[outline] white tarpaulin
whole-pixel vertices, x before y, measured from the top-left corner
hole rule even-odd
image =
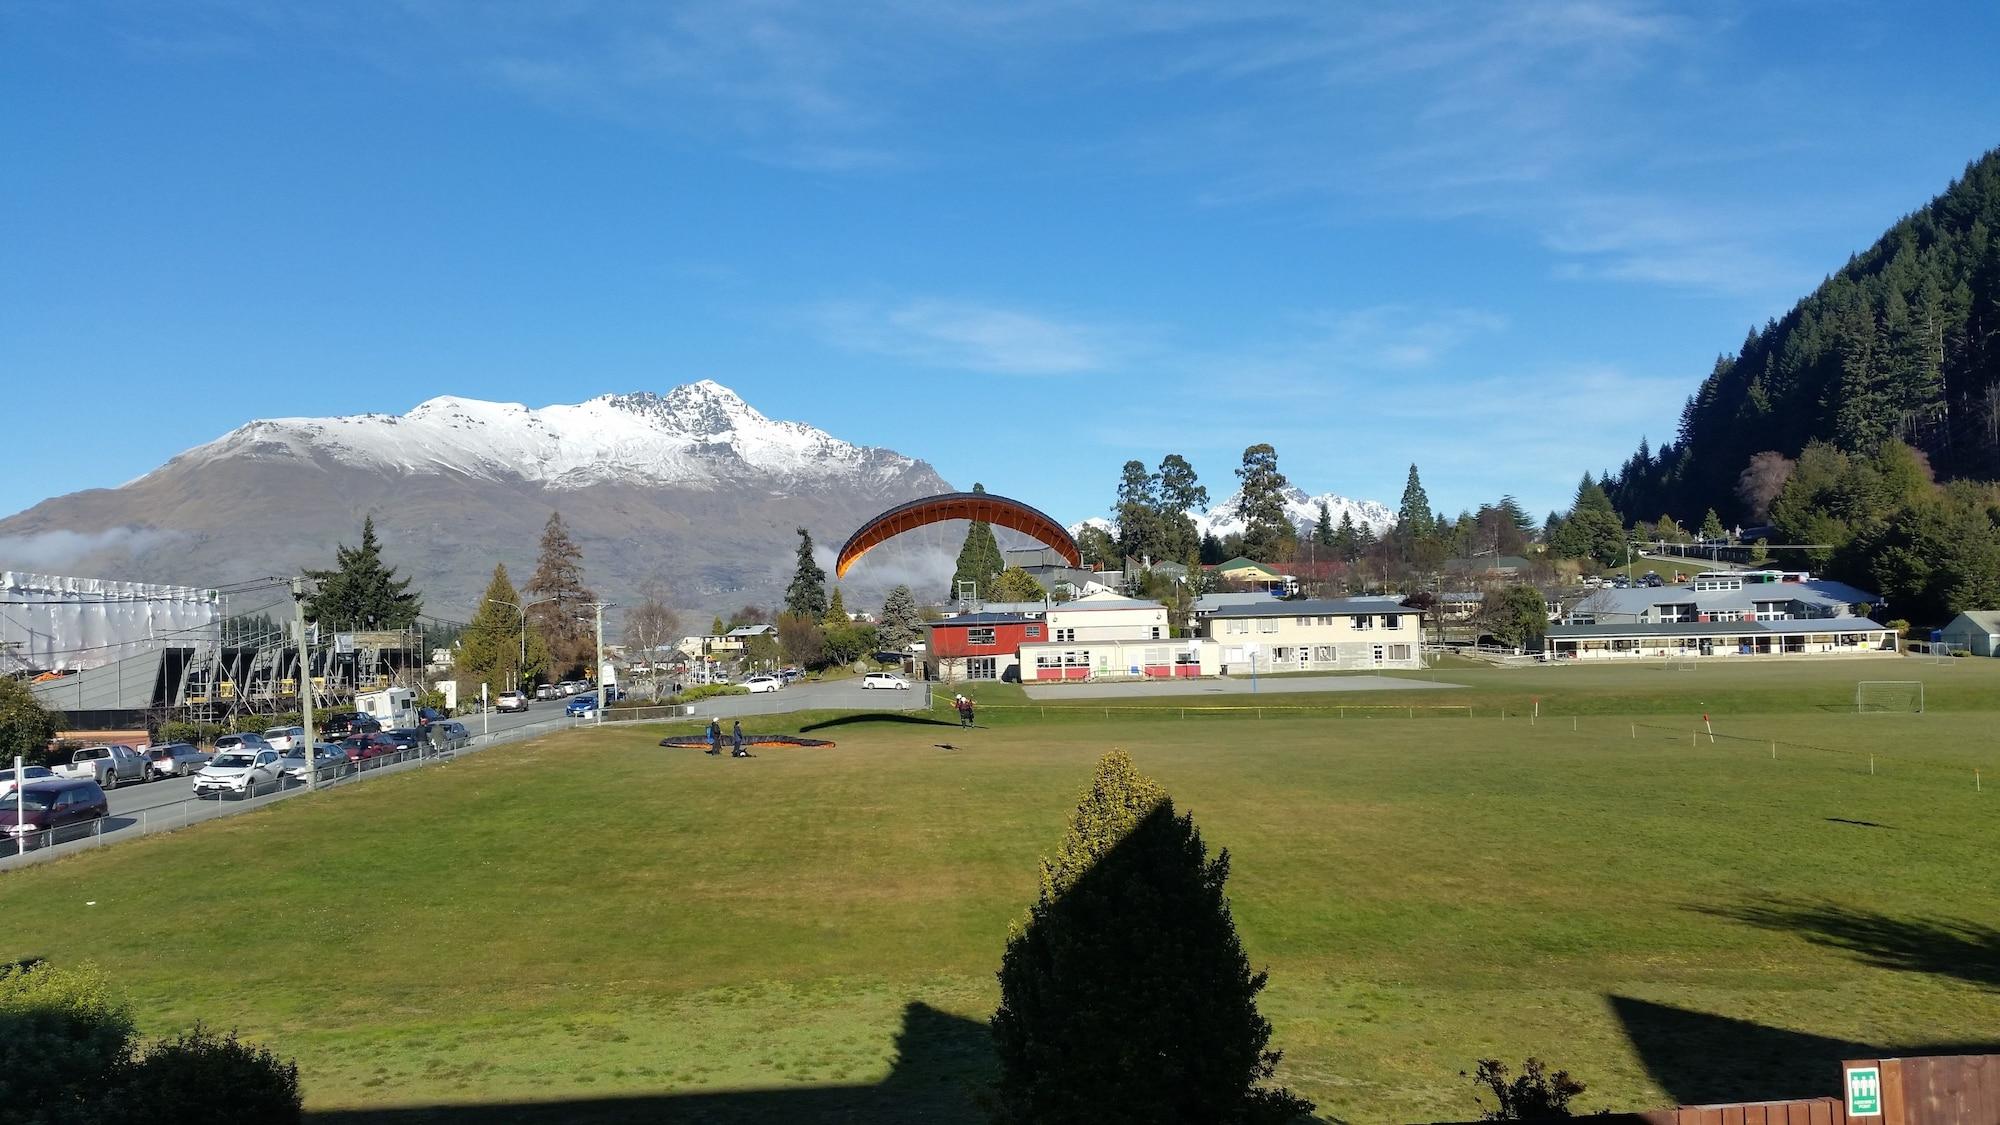
[[[94,668],[165,645],[192,647],[217,641],[224,607],[214,591],[176,586],[0,571],[0,671],[44,671]]]

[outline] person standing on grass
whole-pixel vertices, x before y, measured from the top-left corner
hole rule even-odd
[[[711,755],[720,755],[721,730],[718,718],[711,718],[707,733],[709,748],[706,752]]]
[[[963,718],[965,727],[970,728],[975,727],[975,704],[972,698],[966,697],[963,702]]]
[[[962,729],[968,725],[967,714],[968,700],[961,694],[954,695],[953,705],[959,719],[959,724]]]
[[[744,737],[740,720],[733,721],[732,740],[733,756],[738,757],[746,756],[744,748]]]

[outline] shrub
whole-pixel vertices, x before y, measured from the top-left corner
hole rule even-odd
[[[1237,935],[1224,892],[1229,863],[1226,849],[1212,860],[1190,816],[1177,816],[1164,789],[1137,772],[1129,758],[1117,750],[1103,758],[1057,852],[1042,862],[1040,895],[1009,940],[999,973],[1002,1003],[990,1022],[1002,1073],[997,1091],[1001,1121],[1283,1123],[1310,1114],[1313,1104],[1285,1090],[1258,1085],[1272,1076],[1281,1053],[1267,1049],[1272,1029],[1255,1006],[1267,976],[1252,971]]]
[[[58,967],[39,960],[0,966],[0,1124],[33,1121],[53,1125],[100,1121],[99,1096],[110,1078],[128,1057],[136,1030],[124,1003],[113,996],[102,973],[91,966]]]
[[[0,756],[9,759],[15,756],[31,757],[42,754],[59,730],[55,714],[43,708],[29,688],[10,677],[0,677]]]
[[[229,732],[220,724],[171,721],[162,724],[156,734],[156,742],[184,742],[199,746],[212,743],[216,737]]]
[[[198,1119],[208,1125],[286,1125],[300,1121],[301,1097],[296,1064],[276,1057],[270,1050],[241,1043],[233,1031],[221,1037],[197,1023],[188,1033],[158,1042],[123,1070],[105,1120],[113,1125],[173,1125],[190,1119],[190,1110],[199,1108]]]
[[[748,689],[742,685],[724,684],[706,684],[690,686],[667,701],[671,704],[686,704],[713,697],[744,695],[750,694]]]
[[[1570,1105],[1573,1098],[1584,1092],[1585,1086],[1560,1069],[1549,1074],[1540,1060],[1531,1057],[1523,1062],[1520,1076],[1509,1080],[1509,1069],[1497,1059],[1480,1060],[1472,1077],[1476,1085],[1493,1095],[1498,1105],[1487,1110],[1483,1099],[1478,1099],[1484,1121],[1538,1121],[1574,1117]]]

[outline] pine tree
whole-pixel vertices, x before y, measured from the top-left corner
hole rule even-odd
[[[815,560],[813,543],[808,529],[801,527],[796,529],[800,541],[797,549],[795,574],[787,589],[785,611],[790,614],[816,621],[826,618],[829,604],[825,584],[825,573]]]
[[[1042,861],[1039,896],[1009,940],[1000,970],[1001,1004],[990,1022],[1001,1067],[997,1093],[1003,1121],[1195,1124],[1202,1122],[1283,1123],[1308,1114],[1312,1104],[1285,1091],[1259,1085],[1272,1077],[1281,1053],[1269,1049],[1272,1028],[1255,1006],[1267,975],[1253,972],[1235,929],[1224,890],[1230,864],[1226,849],[1212,859],[1191,817],[1176,814],[1170,797],[1120,750],[1104,756],[1057,852]]]
[[[1433,535],[1437,521],[1431,510],[1429,500],[1420,480],[1417,466],[1413,463],[1409,468],[1405,489],[1402,495],[1395,532],[1408,545]]]
[[[307,618],[320,626],[322,632],[407,629],[415,624],[423,606],[421,596],[408,591],[412,580],[395,578],[395,569],[382,565],[380,547],[371,517],[365,517],[359,547],[336,546],[335,569],[305,572],[316,588],[305,607]]]
[[[1003,559],[990,525],[982,521],[972,521],[969,525],[958,557],[949,598],[956,600],[963,583],[972,583],[980,596],[984,597],[1004,566]],[[973,488],[974,493],[984,493],[983,485],[976,483]]]
[[[1192,512],[1206,509],[1209,502],[1209,490],[1200,484],[1192,466],[1181,454],[1168,454],[1162,461],[1155,476],[1158,507],[1158,559],[1180,559],[1199,549],[1199,534],[1191,516]]]
[[[1335,547],[1336,531],[1331,519],[1328,505],[1323,500],[1318,503],[1318,516],[1313,535],[1314,540],[1319,546],[1328,548]],[[1349,513],[1343,511],[1343,519],[1348,518]]]
[[[503,691],[524,688],[549,670],[548,648],[538,627],[530,620],[525,630],[525,659],[523,655],[523,624],[520,610],[521,598],[510,579],[503,563],[496,567],[472,621],[463,629],[454,661],[462,698],[473,698],[482,683],[486,687],[489,698]]]
[[[719,615],[713,618],[708,636],[722,636],[725,632],[725,623]]]
[[[844,599],[840,588],[836,586],[832,594],[825,616],[825,621],[829,626],[851,624],[849,616],[844,604]]]
[[[1353,563],[1359,556],[1361,545],[1360,534],[1353,521],[1351,511],[1344,510],[1340,522],[1333,535],[1332,548],[1335,556],[1344,562]]]
[[[882,608],[878,632],[882,643],[888,649],[899,652],[906,650],[907,646],[923,637],[922,618],[912,590],[906,585],[897,585],[886,597]]]
[[[523,592],[538,603],[529,609],[530,619],[536,623],[549,646],[553,674],[559,679],[571,679],[595,662],[594,627],[586,622],[597,596],[583,583],[582,551],[570,535],[558,512],[551,512],[541,539],[537,568]]]
[[[1240,483],[1240,515],[1244,519],[1243,548],[1245,556],[1267,562],[1288,558],[1297,535],[1286,509],[1286,491],[1290,484],[1279,470],[1275,449],[1267,442],[1246,447],[1242,465],[1236,473]]]
[[[1001,572],[992,584],[992,590],[986,597],[996,602],[1029,602],[1042,601],[1048,592],[1030,575],[1020,567],[1009,567]]]
[[[1719,516],[1715,509],[1711,507],[1706,512],[1699,529],[1700,536],[1705,540],[1720,540],[1726,537],[1726,530],[1723,526]]]
[[[1161,523],[1156,478],[1147,472],[1143,463],[1135,459],[1124,464],[1112,514],[1117,526],[1117,544],[1122,556],[1130,558],[1152,557],[1161,545]]]

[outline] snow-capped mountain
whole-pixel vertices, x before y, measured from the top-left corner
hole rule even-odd
[[[606,481],[645,481],[703,488],[764,476],[778,482],[827,481],[878,484],[905,474],[920,463],[891,451],[855,446],[803,423],[770,420],[721,383],[703,379],[659,395],[649,392],[598,396],[585,402],[532,409],[524,405],[454,397],[432,398],[402,415],[372,414],[322,418],[284,418],[252,422],[170,461],[159,473],[222,459],[300,462],[326,458],[351,467],[405,474],[449,474],[487,480],[532,480],[553,489],[575,489]]]
[[[1333,493],[1309,495],[1297,487],[1290,487],[1285,492],[1286,510],[1293,523],[1303,533],[1310,532],[1317,524],[1320,504],[1325,503],[1332,523],[1337,527],[1344,514],[1350,517],[1357,529],[1366,526],[1379,536],[1395,523],[1395,512],[1376,501],[1358,501]],[[1219,539],[1245,530],[1245,521],[1240,511],[1242,497],[1240,491],[1220,501],[1204,512],[1190,514],[1200,534],[1213,534]],[[1078,534],[1086,527],[1095,527],[1115,535],[1117,525],[1106,517],[1094,516],[1073,524],[1068,529],[1072,535]]]
[[[35,570],[206,586],[330,565],[335,543],[355,543],[364,517],[372,515],[388,561],[425,593],[426,612],[457,621],[470,618],[497,562],[505,564],[518,587],[532,573],[540,533],[552,510],[559,512],[584,551],[585,580],[610,601],[633,605],[639,587],[664,579],[679,606],[707,612],[778,599],[793,567],[797,528],[807,527],[824,552],[885,507],[951,488],[928,464],[895,451],[852,444],[803,423],[771,420],[719,383],[703,380],[659,393],[618,394],[540,408],[462,398],[433,398],[403,413],[251,421],[123,486],[58,496],[0,521],[0,570],[16,557],[37,559]],[[878,600],[894,580],[880,566],[848,583],[848,598]]]

